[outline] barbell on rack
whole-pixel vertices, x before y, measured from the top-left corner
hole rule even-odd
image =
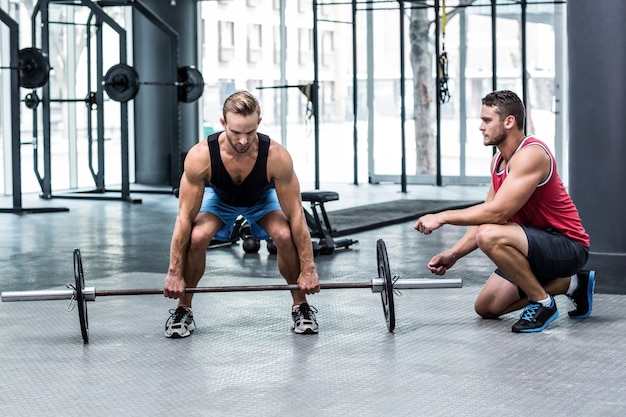
[[[19,86],[25,88],[37,88],[41,87],[47,83],[49,79],[50,65],[48,60],[39,49],[31,47],[19,50],[18,55],[18,62],[17,66],[0,67],[3,69],[10,69],[19,71]]]
[[[201,72],[193,66],[182,66],[177,69],[177,80],[168,82],[150,81],[141,81],[138,74],[134,68],[124,63],[119,63],[109,68],[101,82],[107,94],[112,100],[125,103],[131,100],[137,95],[140,85],[174,86],[178,88],[177,101],[188,103],[195,102],[203,95],[205,84]],[[48,60],[38,48],[22,48],[18,54],[18,66],[0,67],[4,69],[19,70],[19,86],[34,89],[44,86],[48,81],[51,68]],[[24,101],[32,109],[36,108],[39,103],[38,97],[36,100],[32,95]],[[90,99],[90,95],[85,99],[54,99],[50,101],[84,101],[88,103]]]
[[[369,288],[375,293],[380,293],[385,318],[388,331],[393,332],[395,328],[395,314],[394,291],[406,289],[462,288],[462,279],[456,279],[429,278],[401,279],[392,277],[385,242],[379,238],[376,245],[378,277],[374,278],[369,282],[342,282],[320,283],[321,289],[346,289]],[[89,342],[89,329],[88,322],[87,301],[95,301],[96,297],[163,294],[163,289],[132,289],[110,290],[97,290],[93,287],[85,287],[84,274],[80,249],[75,249],[73,254],[74,266],[74,284],[68,284],[66,290],[13,291],[1,293],[2,302],[57,300],[70,300],[70,304],[77,303],[82,338],[85,344]],[[300,286],[292,284],[282,285],[258,285],[199,287],[186,289],[186,293],[204,293],[253,291],[298,290]]]
[[[86,97],[81,99],[79,98],[70,99],[72,98],[62,99],[50,99],[50,102],[83,102],[91,109],[97,109],[97,100],[95,92],[90,92]],[[41,102],[42,101],[37,94],[35,90],[27,94],[23,100],[27,108],[32,109],[36,109]]]
[[[106,73],[102,83],[106,92],[112,100],[120,102],[126,102],[133,99],[137,95],[140,85],[175,86],[178,88],[178,100],[181,102],[190,103],[199,99],[203,95],[205,85],[203,77],[200,71],[196,68],[192,66],[185,66],[177,68],[177,82],[161,82],[141,81],[137,72],[133,67],[123,63],[119,63],[111,67]]]

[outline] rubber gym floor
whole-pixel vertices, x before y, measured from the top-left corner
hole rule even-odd
[[[173,340],[163,337],[164,324],[175,302],[158,295],[102,297],[88,303],[90,343],[83,344],[76,308],[68,313],[69,300],[0,303],[0,416],[160,416],[183,415],[216,416],[520,416],[541,414],[555,416],[623,416],[626,412],[626,368],[623,356],[626,325],[623,295],[596,293],[592,317],[585,320],[569,320],[570,301],[564,296],[555,297],[561,316],[541,334],[514,334],[510,329],[520,313],[511,313],[498,320],[482,320],[473,312],[473,301],[494,265],[477,251],[458,262],[447,277],[463,279],[463,288],[404,290],[395,296],[396,332],[387,332],[380,296],[368,289],[329,289],[308,299],[318,309],[319,335],[294,335],[290,329],[290,297],[287,291],[239,292],[195,295],[194,313],[197,330],[189,338]],[[86,285],[97,289],[162,288],[168,263],[169,244],[177,206],[177,198],[165,193],[133,193],[143,203],[71,198],[40,199],[35,195],[24,195],[23,207],[67,207],[69,212],[1,215],[0,290],[64,290],[66,284],[74,281],[72,250],[81,250]],[[386,243],[392,275],[401,278],[431,278],[425,264],[435,253],[451,246],[462,234],[465,228],[446,226],[427,237],[414,232],[411,221],[351,235],[358,243],[330,254],[315,258],[321,282],[369,281],[377,276],[376,241],[382,238]],[[285,283],[278,274],[275,255],[269,255],[264,244],[257,254],[245,254],[239,244],[207,251],[207,270],[200,286]],[[322,188],[339,192],[340,200],[326,204],[329,211],[378,202],[402,199],[482,199],[487,191],[481,187],[452,187],[409,186],[408,193],[400,193],[400,185],[360,185],[329,184]],[[0,205],[11,207],[11,199],[2,197]]]

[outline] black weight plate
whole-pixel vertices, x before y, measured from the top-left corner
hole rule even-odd
[[[38,48],[24,48],[19,51],[18,56],[19,78],[19,85],[24,88],[37,88],[41,87],[47,83],[49,79],[50,66],[48,61]]]
[[[178,99],[180,102],[191,103],[196,101],[203,95],[204,89],[204,80],[200,71],[194,67],[190,66],[184,66],[179,68],[178,69],[178,80],[179,84],[178,89]]]
[[[84,294],[84,278],[82,262],[80,251],[79,249],[74,249],[74,266],[75,282],[76,298],[78,309],[82,337],[85,345],[89,342],[89,335],[88,320],[87,303]]]
[[[103,83],[105,91],[112,100],[124,103],[134,99],[139,90],[139,77],[134,68],[128,65],[120,63],[113,66],[109,69],[105,75]]]
[[[393,293],[393,283],[391,275],[386,246],[383,240],[379,239],[377,242],[377,257],[378,273],[379,277],[383,279],[383,287],[381,293],[381,298],[387,326],[389,332],[393,332],[395,328],[395,311]]]

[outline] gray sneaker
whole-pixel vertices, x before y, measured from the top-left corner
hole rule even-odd
[[[314,334],[318,333],[318,324],[316,320],[315,313],[317,313],[316,309],[306,303],[304,303],[292,309],[292,328],[295,333],[300,334]]]
[[[173,309],[169,311],[170,315],[165,325],[165,336],[169,338],[183,338],[189,336],[195,329],[195,323],[193,319],[193,314],[191,308],[185,307],[177,307],[175,310]]]

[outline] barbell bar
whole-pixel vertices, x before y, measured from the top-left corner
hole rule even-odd
[[[108,95],[112,100],[120,102],[126,102],[133,99],[139,91],[140,85],[175,86],[178,88],[178,100],[181,102],[190,103],[199,99],[203,95],[205,85],[203,77],[199,70],[192,66],[187,66],[179,67],[177,71],[177,81],[169,82],[141,81],[137,72],[133,67],[123,63],[119,63],[111,67],[106,73],[102,82],[105,90]]]
[[[51,102],[58,102],[62,103],[67,102],[83,102],[91,109],[97,108],[97,101],[95,92],[91,92],[84,98],[67,98],[61,99],[57,98],[48,100]],[[27,94],[23,100],[27,108],[32,109],[36,109],[41,102],[42,101],[37,94],[36,91],[31,91],[33,92]]]
[[[68,284],[66,290],[5,291],[1,293],[2,302],[36,301],[55,300],[69,300],[77,303],[82,337],[85,344],[89,343],[89,335],[87,301],[95,301],[97,297],[117,296],[152,295],[163,295],[163,289],[152,288],[136,289],[119,289],[97,290],[93,287],[85,287],[81,254],[79,249],[74,249],[74,284]],[[386,246],[383,240],[379,239],[377,243],[377,260],[378,276],[370,281],[320,283],[320,289],[346,289],[369,288],[375,293],[380,293],[388,332],[393,332],[395,328],[395,316],[394,291],[407,289],[461,288],[463,283],[461,279],[451,278],[420,278],[406,279],[392,278]],[[222,286],[188,288],[184,291],[191,294],[202,293],[298,290],[300,286],[293,284],[278,284],[276,285],[256,285]]]
[[[75,290],[71,286],[64,290],[2,291],[2,302],[58,300],[70,300],[75,294]],[[184,292],[189,294],[206,293],[235,292],[275,291],[286,290],[300,290],[299,286],[295,284],[265,284],[259,285],[216,286],[188,288]],[[94,287],[84,287],[84,297],[86,301],[95,301],[97,297],[118,296],[154,295],[163,295],[163,289],[153,288],[122,289],[116,290],[98,290]],[[408,289],[422,289],[445,288],[449,287],[450,282],[458,280],[422,278],[424,279],[399,279],[393,285],[393,289],[397,290]],[[371,289],[373,293],[381,293],[384,283],[382,278],[377,277],[368,282],[346,282],[320,283],[320,289]],[[462,284],[459,279],[458,286]]]
[[[50,65],[48,60],[39,49],[32,47],[24,48],[18,51],[18,62],[17,66],[0,67],[1,68],[15,70],[19,71],[19,86],[25,88],[37,88],[41,87],[47,83],[49,79]]]

